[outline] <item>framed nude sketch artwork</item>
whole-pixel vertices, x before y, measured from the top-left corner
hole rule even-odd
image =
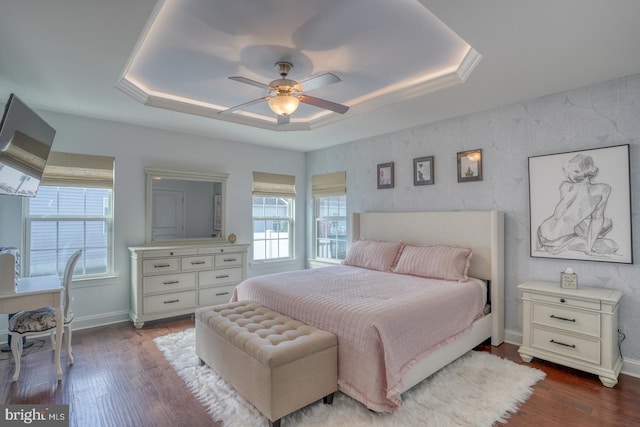
[[[529,157],[529,175],[531,256],[534,257],[612,262],[633,264],[629,144],[609,147]]]

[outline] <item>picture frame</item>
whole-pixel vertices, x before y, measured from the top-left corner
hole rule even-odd
[[[459,183],[478,181],[483,181],[482,158],[482,149],[475,149],[473,150],[469,150],[457,153],[457,174]]]
[[[633,264],[629,144],[615,146],[528,157],[529,179],[530,243],[530,257],[594,261]]]
[[[388,162],[390,163],[377,164],[377,189],[394,188],[394,162]]]
[[[413,164],[414,186],[425,185],[434,185],[434,156],[426,156],[426,157],[413,158]]]

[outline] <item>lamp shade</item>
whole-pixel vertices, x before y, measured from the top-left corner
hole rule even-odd
[[[272,97],[268,100],[268,104],[270,108],[275,114],[287,116],[296,111],[299,105],[299,100],[297,97],[287,94],[283,94],[281,95],[277,95]]]

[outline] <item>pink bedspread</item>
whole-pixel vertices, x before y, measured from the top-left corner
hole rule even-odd
[[[452,339],[467,333],[473,321],[481,316],[486,297],[483,285],[473,279],[463,283],[421,278],[413,276],[382,272],[341,265],[322,268],[273,274],[249,278],[237,286],[232,300],[253,300],[264,306],[308,324],[333,333],[338,337],[339,386],[375,412],[393,412],[401,406],[402,376],[414,363]]]

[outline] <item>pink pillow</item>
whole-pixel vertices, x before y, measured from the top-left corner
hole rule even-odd
[[[358,240],[353,242],[348,252],[343,264],[376,270],[390,272],[395,264],[402,246],[402,242],[388,242],[368,240]]]
[[[468,279],[467,273],[469,268],[472,251],[470,248],[440,245],[424,246],[419,246],[405,245],[393,272],[431,278],[448,280],[465,281]]]

